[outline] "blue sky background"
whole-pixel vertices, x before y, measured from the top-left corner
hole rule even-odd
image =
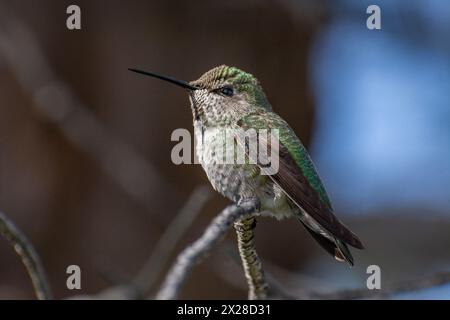
[[[310,53],[310,75],[317,107],[316,130],[311,148],[311,153],[338,212],[356,215],[389,212],[388,208],[424,208],[446,215],[450,213],[450,1],[347,1],[335,1],[334,16],[328,25],[319,34]],[[450,299],[450,284],[423,291],[398,295],[398,299]],[[381,8],[382,30],[367,30],[365,8],[371,4],[378,4]],[[343,286],[360,286],[361,279],[355,280],[351,273],[338,269]],[[322,279],[336,279],[336,274],[322,274]]]
[[[311,70],[310,74],[318,109],[315,137],[311,152],[336,206],[340,211],[359,214],[387,207],[422,206],[448,214],[450,206],[450,21],[450,1],[409,1],[407,6],[404,1],[377,1],[382,11],[382,30],[368,30],[365,26],[366,15],[355,19],[351,12],[364,12],[369,2],[359,1],[344,1],[337,8],[348,7],[343,14],[338,13],[317,39],[310,56]]]

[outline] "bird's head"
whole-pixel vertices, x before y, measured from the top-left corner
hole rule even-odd
[[[235,67],[231,67],[223,65],[214,68],[203,74],[200,78],[189,83],[164,76],[152,73],[131,69],[130,70],[168,81],[187,89],[189,93],[194,120],[202,122],[205,126],[217,126],[224,125],[260,108],[270,111],[272,109],[258,81],[254,76]]]

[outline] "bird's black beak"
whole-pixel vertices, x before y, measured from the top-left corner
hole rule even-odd
[[[192,91],[197,90],[198,88],[189,84],[190,83],[181,80],[175,79],[171,77],[161,75],[154,73],[144,71],[136,69],[130,68],[127,70],[141,74],[152,77],[160,79],[171,83]]]

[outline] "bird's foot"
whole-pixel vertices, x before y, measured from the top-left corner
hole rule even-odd
[[[253,210],[255,213],[260,212],[261,207],[261,203],[259,199],[255,198],[243,198],[238,201],[237,206],[249,211]]]

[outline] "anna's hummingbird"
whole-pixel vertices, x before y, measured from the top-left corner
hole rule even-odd
[[[258,80],[252,75],[237,68],[223,65],[206,72],[199,79],[189,83],[165,76],[133,69],[129,70],[171,82],[188,90],[194,121],[194,129],[197,139],[202,139],[203,143],[197,149],[197,155],[214,189],[237,204],[248,199],[256,199],[260,204],[260,214],[268,214],[277,218],[296,217],[319,244],[339,261],[346,261],[353,266],[353,258],[347,246],[363,249],[363,245],[356,235],[349,230],[336,218],[329,198],[307,151],[289,125],[278,115],[274,112]],[[215,134],[205,134],[210,128],[239,128],[245,130],[277,129],[279,141],[279,168],[276,174],[263,175],[260,164],[225,164],[218,159],[217,149],[224,141]]]

